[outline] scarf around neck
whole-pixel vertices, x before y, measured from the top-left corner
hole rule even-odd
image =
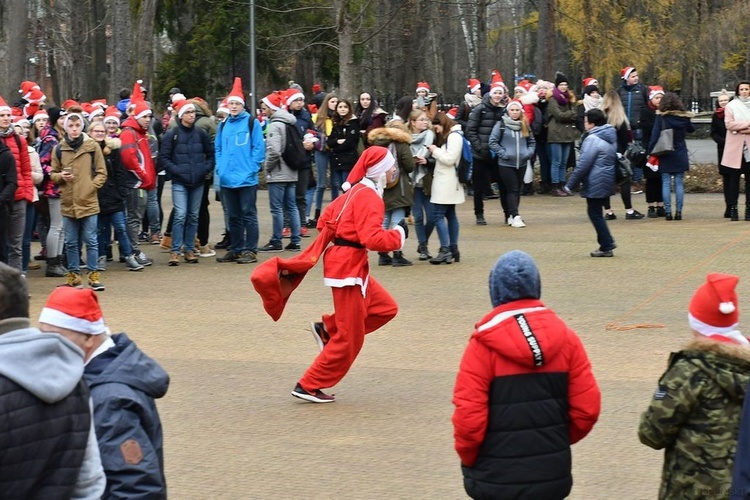
[[[13,126],[11,125],[8,129],[4,130],[0,130],[0,137],[6,138],[4,137],[10,137],[15,131]]]
[[[737,98],[731,101],[727,104],[726,108],[731,108],[733,112],[735,119],[739,121],[750,121],[750,97],[748,98],[737,97]]]
[[[561,92],[559,90],[556,86],[554,89],[553,87],[553,98],[557,101],[560,106],[565,106],[569,104],[569,100],[567,96]]]
[[[509,115],[504,114],[502,117],[504,124],[506,128],[513,131],[517,131],[521,130],[521,121],[512,119]]]
[[[585,111],[592,109],[600,109],[603,99],[602,95],[595,97],[590,94],[585,94],[583,100],[584,107]]]
[[[84,135],[82,134],[77,138],[75,140],[71,140],[66,133],[64,138],[67,144],[75,151],[81,146],[84,140]]]

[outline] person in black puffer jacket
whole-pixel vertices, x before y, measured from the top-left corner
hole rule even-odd
[[[494,126],[502,117],[505,111],[504,103],[507,99],[504,87],[501,82],[492,86],[490,92],[484,96],[482,103],[478,105],[471,111],[466,128],[466,136],[471,145],[474,161],[473,165],[474,209],[477,225],[485,225],[483,196],[491,192],[490,183],[499,181],[498,167],[491,157],[489,146],[489,139]]]
[[[160,151],[160,161],[172,179],[172,193],[174,208],[174,219],[172,237],[172,245],[169,266],[179,266],[179,253],[184,245],[184,258],[187,263],[198,263],[198,258],[195,253],[195,239],[197,232],[199,210],[203,193],[205,176],[214,169],[214,149],[207,133],[203,130],[193,126],[196,118],[195,105],[189,101],[180,101],[173,104],[177,111],[179,123],[177,127],[164,135]]]

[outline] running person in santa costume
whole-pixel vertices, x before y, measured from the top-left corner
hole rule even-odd
[[[375,278],[369,275],[368,251],[388,252],[402,249],[408,233],[406,222],[402,220],[394,229],[383,229],[384,205],[382,196],[387,180],[397,172],[395,159],[385,147],[373,146],[365,150],[354,166],[342,187],[345,193],[328,205],[318,220],[317,229],[321,232],[314,242],[299,255],[290,259],[273,258],[256,268],[251,279],[256,290],[262,296],[266,310],[274,320],[278,319],[289,296],[324,251],[324,283],[332,289],[334,312],[323,316],[322,321],[312,324],[312,331],[321,352],[299,381],[292,392],[292,396],[315,403],[334,402],[334,396],[323,393],[322,389],[333,387],[347,374],[363,345],[365,335],[378,329],[396,316],[398,307],[394,299]]]

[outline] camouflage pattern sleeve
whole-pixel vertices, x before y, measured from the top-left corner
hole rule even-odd
[[[646,445],[655,449],[665,448],[674,442],[683,424],[687,420],[696,404],[701,389],[703,376],[700,369],[685,358],[681,358],[674,361],[662,376],[648,408],[641,416],[638,434],[641,442]]]

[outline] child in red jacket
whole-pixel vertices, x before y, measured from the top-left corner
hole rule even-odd
[[[539,300],[541,291],[540,276],[534,260],[526,253],[515,250],[501,256],[489,275],[490,295],[494,309],[478,323],[462,359],[455,386],[453,402],[456,408],[453,416],[455,447],[461,459],[466,492],[474,499],[517,498],[563,499],[569,495],[572,485],[570,445],[580,440],[590,432],[600,413],[601,395],[579,336]]]

